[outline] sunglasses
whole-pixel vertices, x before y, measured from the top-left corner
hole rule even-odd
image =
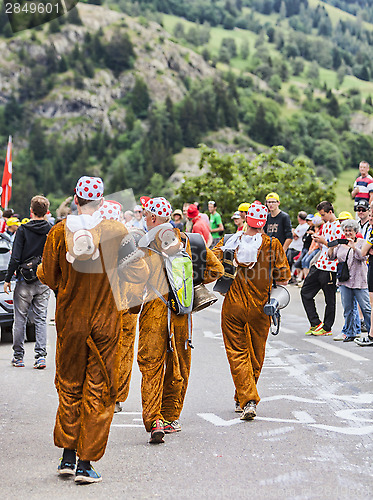
[[[360,212],[367,212],[367,209],[363,208],[359,208],[355,211]]]

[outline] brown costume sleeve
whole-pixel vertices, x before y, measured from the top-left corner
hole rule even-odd
[[[219,259],[214,252],[207,248],[206,259],[206,269],[204,275],[204,279],[203,283],[206,284],[214,281],[220,278],[224,273],[224,268]]]
[[[146,262],[145,258],[140,258],[137,260],[132,262],[126,266],[120,266],[120,273],[121,281],[137,284],[145,284],[149,278],[149,272],[150,274],[149,268]]]
[[[38,266],[37,273],[39,280],[50,288],[54,290],[58,289],[59,281],[61,277],[61,271],[59,263],[59,245],[60,239],[58,236],[61,231],[62,225],[58,224],[52,228],[49,233],[45,244],[42,259],[42,263]]]
[[[218,259],[221,263],[223,260],[223,250],[220,248],[223,246],[224,242],[224,238],[221,238],[219,242],[217,244],[213,249],[212,251],[214,254]]]

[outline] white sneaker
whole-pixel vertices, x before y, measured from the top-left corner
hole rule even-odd
[[[240,417],[241,420],[253,420],[256,415],[256,405],[255,401],[249,401],[245,406]]]
[[[340,334],[334,337],[333,338],[334,341],[344,341],[344,340],[346,337],[346,335],[342,333],[340,333]]]

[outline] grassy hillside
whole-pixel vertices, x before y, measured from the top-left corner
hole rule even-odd
[[[248,41],[250,56],[254,54],[256,50],[255,45],[258,35],[251,31],[237,28],[233,30],[228,30],[221,27],[210,27],[210,39],[207,45],[193,50],[201,52],[206,46],[212,56],[217,56],[221,43],[224,38],[231,38],[235,40],[238,52],[238,56],[230,59],[230,67],[243,72],[247,71],[249,64],[249,60],[245,60],[240,57],[240,48],[243,42]],[[358,89],[364,98],[373,94],[373,82],[361,80],[352,75],[346,75],[339,89],[340,93],[352,89]],[[170,35],[173,35],[176,24],[180,23],[184,26],[184,30],[187,31],[192,27],[196,27],[197,24],[173,15],[163,14],[163,26]],[[336,88],[337,84],[337,72],[332,70],[320,67],[320,81],[323,86],[324,82],[328,88]],[[298,77],[290,76],[288,83],[281,92],[286,98],[287,94],[286,89],[292,84],[300,84],[305,87],[310,83],[306,73],[311,63],[304,61],[305,67],[303,72]],[[276,49],[274,44],[267,43],[269,54],[273,57],[281,57],[280,52]],[[256,14],[259,18],[266,19],[275,20],[274,16],[267,16]],[[179,43],[183,43],[188,47],[193,47],[184,41],[179,40]],[[350,14],[340,11],[341,15],[345,14],[353,18]],[[334,8],[335,12],[340,10]],[[222,66],[227,69],[226,65]],[[373,25],[369,25],[373,28]]]
[[[345,21],[356,21],[356,17],[351,14],[333,6],[328,4],[321,0],[308,0],[309,6],[315,8],[319,5],[325,8],[329,15],[333,25],[337,25],[340,20]],[[373,24],[363,21],[362,24],[363,27],[368,30],[373,30]]]
[[[358,169],[352,168],[342,172],[338,177],[335,188],[336,195],[336,199],[334,203],[336,214],[346,210],[354,215],[353,208],[353,201],[348,190],[350,188],[351,188],[355,180],[358,175]]]

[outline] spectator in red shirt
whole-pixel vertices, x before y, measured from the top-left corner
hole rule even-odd
[[[188,219],[192,222],[193,226],[192,227],[192,233],[200,233],[203,237],[208,248],[212,242],[212,238],[209,227],[203,220],[196,205],[190,204],[187,210],[187,215]]]

